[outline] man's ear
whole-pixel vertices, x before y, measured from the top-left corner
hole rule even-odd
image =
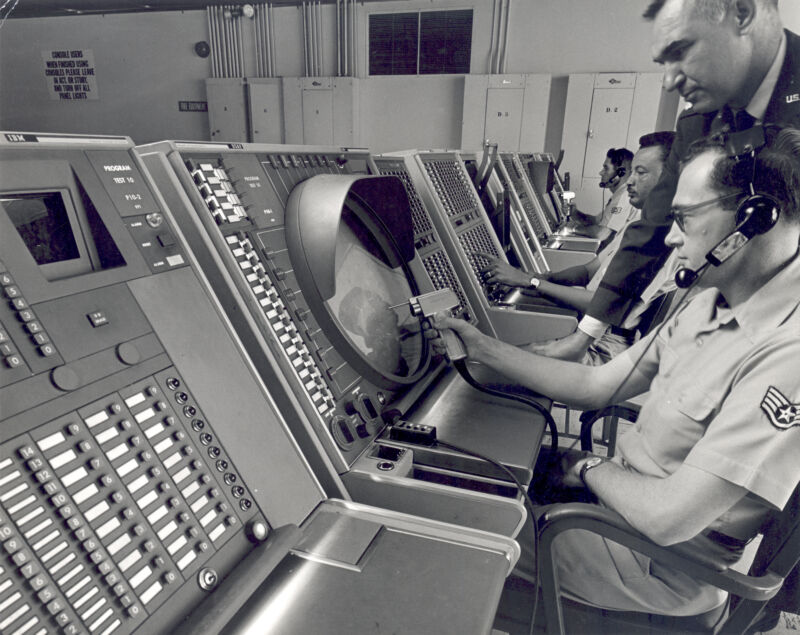
[[[757,0],[736,0],[733,7],[734,15],[738,29],[741,31],[747,30],[752,24],[755,18],[757,10]]]

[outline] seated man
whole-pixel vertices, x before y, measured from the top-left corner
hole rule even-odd
[[[527,295],[533,292],[558,301],[580,311],[585,312],[604,273],[606,264],[612,256],[622,238],[624,225],[614,239],[600,254],[584,265],[572,267],[561,271],[535,275],[516,269],[502,260],[495,259],[483,272],[487,282],[504,284],[522,288]],[[626,220],[630,223],[639,218],[639,213],[652,189],[659,180],[664,161],[670,150],[674,137],[674,132],[657,132],[640,137],[640,146],[632,161],[632,172],[627,181],[627,191],[633,212]],[[616,353],[630,345],[642,314],[649,305],[649,301],[632,313],[633,317],[620,329],[611,329],[587,356],[587,363],[603,363]],[[568,355],[550,354],[549,350],[538,345],[531,345],[533,352],[577,360],[582,359],[594,339],[582,333],[571,339],[566,339]],[[650,300],[664,295],[660,285],[664,278],[659,278],[657,282],[648,289],[645,297]]]
[[[574,210],[570,221],[577,235],[581,233],[580,229],[581,225],[606,227],[616,233],[626,223],[630,208],[624,196],[626,184],[630,174],[633,155],[631,151],[624,147],[609,149],[599,174],[600,178],[599,186],[604,189],[608,189],[612,194],[600,213],[594,214],[582,211]]]
[[[674,221],[665,242],[677,251],[681,281],[697,277],[693,285],[700,290],[670,320],[603,366],[588,366],[538,356],[489,337],[462,320],[440,317],[433,322],[437,329],[452,328],[462,339],[470,360],[485,364],[517,382],[579,409],[593,409],[650,391],[635,426],[620,439],[613,460],[575,452],[564,454],[558,479],[563,487],[588,489],[602,503],[658,544],[667,545],[689,540],[728,563],[739,559],[744,544],[756,535],[770,509],[783,508],[800,478],[800,414],[800,297],[796,291],[800,286],[800,131],[785,129],[757,153],[737,161],[729,157],[723,141],[705,141],[691,149],[682,166],[672,209]],[[579,529],[560,535],[555,545],[562,588],[569,597],[594,606],[667,615],[697,615],[722,605],[724,592],[613,542]],[[532,563],[530,554],[524,554],[519,574],[529,574]],[[533,491],[534,497],[545,503],[549,491]],[[710,266],[707,254],[718,257],[719,266]],[[532,543],[523,540],[523,549],[531,550]],[[751,188],[762,197],[750,197]]]

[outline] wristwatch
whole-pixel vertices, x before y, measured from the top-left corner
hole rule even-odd
[[[584,486],[588,488],[585,478],[586,473],[591,469],[596,467],[608,461],[607,457],[600,457],[596,456],[590,458],[585,461],[581,467],[579,474],[580,480],[583,482]]]
[[[535,290],[539,287],[541,280],[535,276],[534,276],[530,278],[528,285],[531,288]]]

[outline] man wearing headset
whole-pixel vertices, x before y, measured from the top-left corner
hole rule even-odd
[[[594,215],[581,211],[576,211],[572,216],[577,234],[581,234],[580,225],[582,224],[606,227],[615,232],[619,231],[625,225],[632,210],[626,195],[626,184],[631,172],[631,163],[634,155],[631,151],[624,148],[612,148],[608,150],[599,174],[600,178],[599,187],[610,190],[611,196],[600,213]]]
[[[608,324],[619,326],[668,255],[663,239],[669,229],[667,214],[677,181],[677,165],[691,142],[723,128],[742,129],[751,127],[755,121],[800,126],[800,36],[782,29],[777,0],[652,0],[643,16],[653,22],[653,59],[664,67],[664,88],[679,92],[690,106],[680,117],[676,128],[677,138],[660,181],[643,210],[641,219],[626,229],[624,240],[612,259],[581,327],[597,338],[602,334]]]
[[[735,562],[770,510],[784,507],[800,475],[800,294],[800,132],[789,128],[775,135],[761,151],[734,158],[753,138],[740,144],[735,135],[694,146],[684,161],[671,209],[673,221],[665,242],[676,251],[680,269],[675,280],[684,285],[690,280],[699,292],[659,328],[603,366],[587,366],[534,355],[481,334],[472,324],[452,318],[438,317],[433,326],[452,329],[461,337],[470,359],[492,367],[514,381],[580,409],[593,409],[649,391],[636,425],[618,440],[617,455],[611,460],[575,452],[566,454],[561,462],[560,485],[587,488],[604,505],[618,512],[635,528],[663,546],[689,540],[726,561]],[[555,547],[563,591],[578,601],[606,608],[669,615],[698,615],[722,605],[724,593],[618,544],[580,529],[560,535]],[[524,553],[518,573],[526,577],[534,563]],[[549,492],[532,492],[541,501]]]
[[[625,227],[639,217],[639,213],[657,182],[674,139],[674,132],[662,131],[643,135],[639,140],[639,147],[632,160],[630,174],[626,180],[629,210],[625,224],[618,228],[618,233],[600,254],[585,264],[568,268],[561,271],[535,275],[515,268],[503,260],[492,258],[492,262],[482,272],[486,281],[522,288],[525,293],[534,292],[567,305],[581,312],[585,312],[612,256],[618,247]],[[612,327],[600,338],[593,338],[578,328],[573,334],[559,340],[531,344],[527,349],[540,354],[592,364],[604,363],[633,342],[643,313],[651,308],[650,301],[663,286],[659,280],[647,297],[648,302],[641,302],[636,311],[621,327]],[[484,254],[489,260],[490,254]]]

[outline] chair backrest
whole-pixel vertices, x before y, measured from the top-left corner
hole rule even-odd
[[[800,560],[800,492],[800,484],[798,484],[783,511],[773,515],[764,531],[762,541],[750,570],[750,575],[760,575],[769,570],[787,578],[780,592],[770,601],[770,605],[779,605],[780,610],[795,613],[800,613],[800,587],[796,584],[789,584],[789,578],[797,580],[799,570],[796,563]]]
[[[800,568],[798,564],[800,559],[800,505],[800,482],[782,511],[773,513],[764,526],[762,540],[748,575],[761,576],[770,571],[784,578],[784,582],[779,592],[767,602],[763,610],[768,613],[786,612],[800,615]],[[727,622],[732,627],[731,632],[736,632],[738,624],[747,622],[753,613],[762,610],[760,606],[733,598],[731,602],[731,609]]]

